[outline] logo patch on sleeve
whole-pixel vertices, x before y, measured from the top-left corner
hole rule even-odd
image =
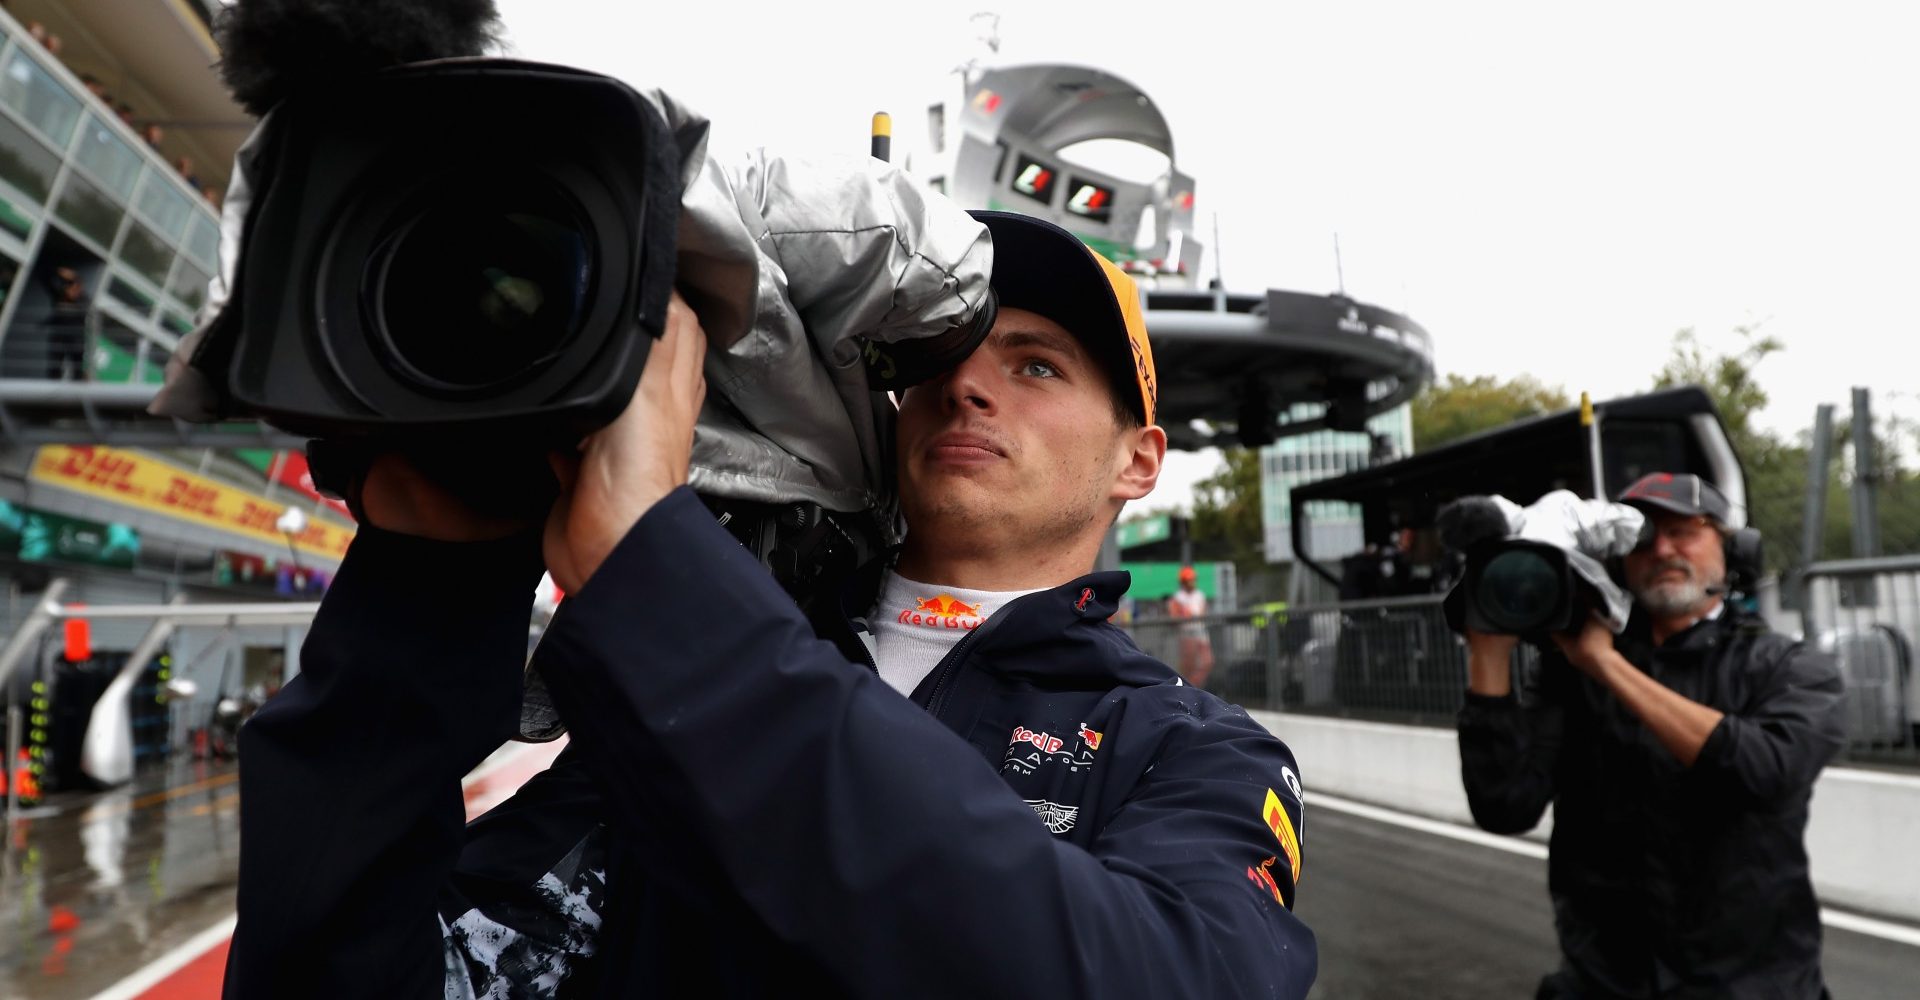
[[[1283,906],[1285,905],[1281,890],[1271,875],[1271,867],[1277,860],[1277,856],[1270,856],[1256,866],[1251,866],[1246,869],[1246,875],[1254,884],[1269,893],[1275,901]]]
[[[1297,884],[1301,871],[1301,854],[1299,842],[1292,823],[1277,794],[1270,787],[1266,793],[1263,815],[1264,820],[1276,838],[1289,863],[1293,879]]]

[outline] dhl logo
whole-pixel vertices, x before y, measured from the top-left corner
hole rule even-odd
[[[1301,870],[1301,854],[1299,842],[1291,820],[1276,793],[1270,787],[1266,793],[1263,815],[1266,823],[1278,841],[1283,852],[1288,859],[1293,879],[1297,884]]]
[[[970,605],[959,601],[950,595],[944,593],[935,597],[917,599],[917,606],[914,610],[918,612],[946,616],[957,616],[979,617],[979,605]]]

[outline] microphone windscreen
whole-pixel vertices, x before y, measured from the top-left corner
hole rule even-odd
[[[323,90],[333,82],[367,75],[393,66],[436,59],[482,55],[496,45],[500,18],[493,0],[241,0],[224,8],[216,18],[216,35],[222,53],[221,74],[238,103],[252,115],[263,115],[279,102],[300,92]]]
[[[1451,501],[1440,508],[1436,515],[1436,528],[1442,545],[1449,551],[1463,552],[1484,541],[1508,537],[1511,533],[1511,527],[1505,512],[1489,496],[1468,496]]]

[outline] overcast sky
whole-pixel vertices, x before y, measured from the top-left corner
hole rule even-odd
[[[1001,65],[1060,61],[1097,66],[1138,84],[1167,114],[1179,167],[1196,177],[1198,218],[1218,217],[1221,263],[1229,289],[1334,290],[1334,234],[1339,234],[1349,295],[1406,312],[1432,332],[1441,372],[1535,377],[1601,398],[1647,388],[1679,328],[1694,327],[1711,347],[1737,348],[1736,325],[1756,323],[1786,346],[1759,371],[1775,401],[1762,422],[1785,432],[1808,427],[1817,402],[1847,403],[1852,385],[1871,387],[1878,408],[1920,417],[1920,318],[1905,299],[1920,270],[1920,63],[1912,50],[1920,15],[1903,3],[1612,3],[1601,5],[1381,2],[988,3],[625,4],[601,0],[499,0],[516,55],[578,65],[672,92],[714,118],[716,150],[863,151],[871,112],[889,109],[908,128],[972,45],[970,13],[998,10]],[[1152,504],[1185,501],[1187,483],[1218,461],[1210,456],[1179,460]]]

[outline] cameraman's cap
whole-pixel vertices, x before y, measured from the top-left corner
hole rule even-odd
[[[1619,495],[1618,502],[1629,505],[1659,509],[1687,516],[1706,516],[1723,527],[1731,524],[1732,505],[1718,488],[1694,474],[1652,473],[1641,478]]]
[[[1157,395],[1154,364],[1137,286],[1126,274],[1065,229],[1042,219],[1007,212],[971,211],[972,217],[987,227],[994,243],[994,266],[990,283],[1001,306],[1025,309],[1049,318],[1074,334],[1105,367],[1114,390],[1144,426],[1155,423]]]

